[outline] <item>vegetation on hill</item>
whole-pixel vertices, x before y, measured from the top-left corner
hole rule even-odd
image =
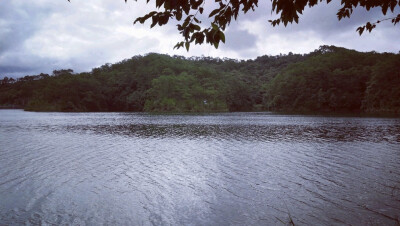
[[[20,106],[26,110],[41,111],[136,111],[163,112],[198,112],[221,111],[273,111],[327,113],[379,113],[400,114],[400,55],[388,53],[381,54],[373,52],[363,53],[333,46],[322,46],[313,52],[305,55],[293,54],[274,56],[264,56],[245,61],[204,57],[185,58],[180,56],[171,56],[151,53],[144,56],[138,56],[113,64],[106,64],[89,72],[75,73],[71,70],[55,70],[52,75],[44,74],[23,77],[15,80],[6,77],[0,81],[0,106]]]

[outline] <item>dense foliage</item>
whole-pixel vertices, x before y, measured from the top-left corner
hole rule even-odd
[[[267,86],[267,90],[265,104],[268,109],[276,110],[310,112],[335,112],[348,113],[352,112],[389,113],[400,113],[400,55],[391,54],[363,53],[358,52],[336,47],[322,47],[304,62],[293,64],[289,66],[275,77]]]
[[[87,73],[75,73],[71,70],[55,70],[52,75],[43,74],[19,78],[15,80],[6,77],[0,81],[0,105],[4,107],[22,107],[27,110],[40,111],[132,111],[177,112],[240,111],[258,111],[263,110],[301,112],[358,113],[359,112],[400,114],[400,54],[381,54],[373,52],[363,53],[332,46],[321,46],[318,50],[306,55],[294,54],[258,57],[254,60],[241,61],[232,59],[224,59],[205,57],[194,57],[188,58],[156,54],[135,57],[115,64],[106,64]]]

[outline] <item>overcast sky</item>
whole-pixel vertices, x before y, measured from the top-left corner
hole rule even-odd
[[[174,23],[159,27],[149,28],[150,23],[132,25],[136,17],[141,16],[153,9],[151,5],[146,5],[144,0],[130,1],[126,4],[121,0],[87,0],[83,1],[73,0],[69,3],[65,0],[2,0],[0,4],[0,77],[9,76],[17,77],[27,75],[38,74],[42,72],[50,74],[54,69],[71,68],[76,72],[87,71],[104,64],[117,62],[135,55],[144,54],[151,52],[166,53],[172,55],[225,57],[247,59],[263,55],[275,55],[281,53],[307,53],[316,49],[321,45],[334,45],[362,51],[393,52],[400,52],[400,25],[394,26],[389,21],[382,23],[371,33],[366,33],[360,37],[355,31],[357,27],[367,22],[385,18],[379,10],[373,10],[368,12],[363,9],[357,9],[350,19],[337,20],[336,13],[340,6],[337,0],[329,4],[321,3],[317,6],[306,10],[299,23],[287,26],[272,27],[267,20],[276,18],[271,12],[271,0],[261,0],[259,8],[255,11],[239,17],[238,21],[233,22],[226,32],[226,45],[221,45],[218,50],[208,45],[196,46],[192,45],[189,52],[183,49],[176,50],[172,48],[181,38]],[[211,11],[212,3],[206,3],[206,13]]]

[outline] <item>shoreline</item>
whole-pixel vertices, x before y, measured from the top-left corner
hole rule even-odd
[[[0,110],[20,110],[28,112],[33,112],[56,113],[142,113],[154,115],[201,115],[206,114],[241,113],[258,113],[263,114],[267,113],[273,115],[282,115],[299,116],[322,117],[346,117],[369,118],[400,118],[400,114],[396,113],[382,113],[352,112],[306,112],[298,111],[300,112],[292,111],[213,111],[191,112],[167,112],[139,111],[44,111],[26,110],[20,107],[15,107],[13,108],[0,106]]]

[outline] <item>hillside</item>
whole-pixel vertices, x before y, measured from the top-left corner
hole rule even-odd
[[[139,111],[158,112],[199,112],[222,111],[277,111],[313,113],[349,113],[400,114],[400,55],[396,54],[368,52],[364,53],[333,46],[322,46],[313,52],[305,55],[295,54],[259,57],[254,60],[241,61],[237,60],[202,57],[185,58],[180,56],[171,56],[151,53],[144,56],[138,56],[113,64],[106,64],[89,72],[75,73],[70,69],[54,71],[52,75],[44,74],[28,76],[15,80],[6,78],[0,81],[0,106],[19,106],[32,111]]]

